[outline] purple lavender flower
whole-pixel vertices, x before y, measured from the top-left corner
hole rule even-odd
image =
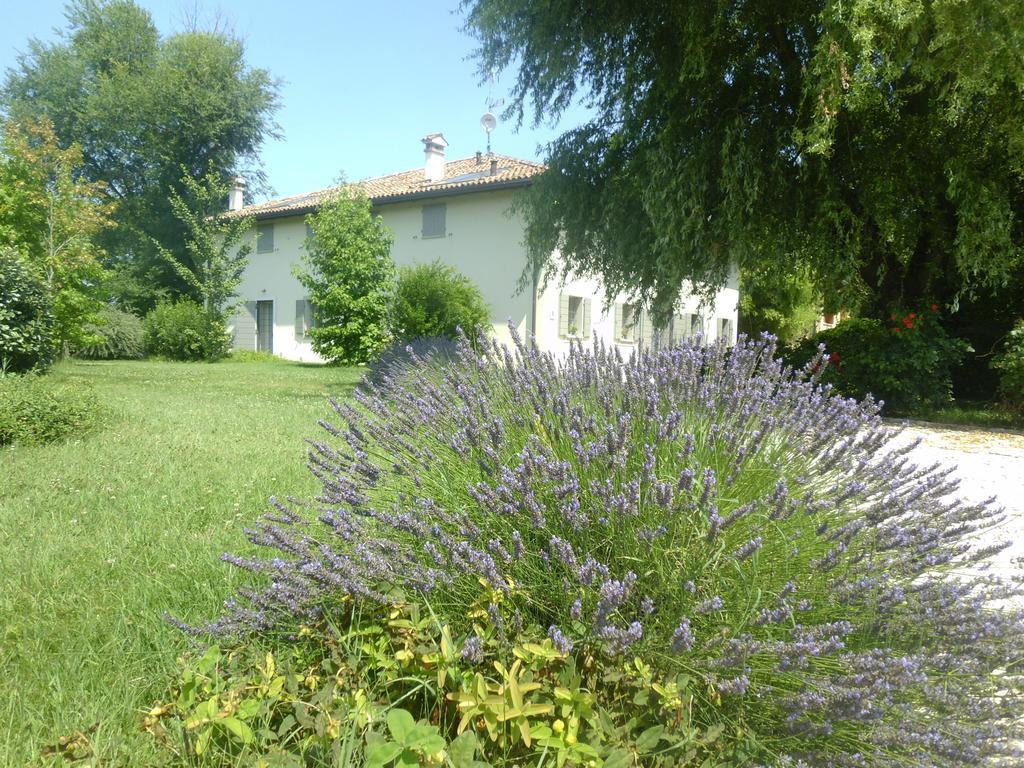
[[[556,625],[551,625],[548,630],[548,635],[551,639],[556,649],[563,654],[568,654],[573,650],[574,644]]]
[[[473,664],[478,664],[482,663],[484,657],[482,640],[478,636],[474,635],[466,639],[461,650],[461,657]]]

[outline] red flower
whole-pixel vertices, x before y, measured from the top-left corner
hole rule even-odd
[[[917,317],[916,313],[912,312],[910,314],[909,312],[908,318],[912,320]]]
[[[937,312],[938,310],[938,306],[936,303],[932,303],[930,306],[931,311],[933,312]]]
[[[903,325],[908,329],[912,329],[914,325],[913,319],[913,315],[903,318]]]
[[[896,333],[900,333],[902,329],[898,327],[896,327],[892,330]]]
[[[894,312],[892,315],[891,313],[890,319],[891,321],[895,321],[898,319],[896,314]]]

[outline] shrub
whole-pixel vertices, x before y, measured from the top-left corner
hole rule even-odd
[[[397,342],[407,342],[420,337],[444,337],[455,339],[459,328],[474,339],[478,328],[488,328],[490,324],[488,308],[479,289],[473,281],[450,266],[435,262],[431,264],[404,267],[400,270],[392,302],[391,327]]]
[[[849,319],[801,344],[787,357],[797,367],[816,357],[819,345],[824,345],[828,355],[822,381],[835,387],[836,391],[844,396],[862,399],[869,395],[884,403],[885,413],[895,415],[911,415],[948,405],[953,401],[951,372],[967,351],[967,345],[959,339],[950,338],[939,322],[936,308],[928,312],[911,312],[904,315],[893,315],[888,324],[869,318]]]
[[[100,310],[98,322],[86,324],[83,329],[86,339],[75,351],[76,356],[91,359],[113,360],[118,359],[138,359],[143,357],[145,349],[143,321],[133,314],[112,306],[108,306]]]
[[[1007,408],[1015,412],[1024,414],[1024,320],[1018,321],[1008,336],[1003,352],[999,355],[993,363],[993,367],[999,371],[999,392],[1002,399]]]
[[[400,701],[450,742],[462,730],[477,728],[484,758],[496,765],[533,764],[556,743],[591,750],[565,756],[571,762],[658,765],[977,765],[989,755],[1011,754],[1021,734],[1021,681],[1003,673],[1024,639],[1024,615],[1005,600],[1024,593],[1019,583],[972,570],[1005,546],[977,537],[1001,521],[999,509],[949,500],[956,486],[946,470],[918,468],[879,419],[876,404],[841,398],[775,360],[773,341],[734,347],[686,345],[624,361],[613,351],[576,349],[563,361],[520,344],[513,350],[482,341],[479,354],[463,342],[455,361],[424,377],[416,367],[357,390],[354,403],[335,403],[340,423],[310,445],[309,463],[324,489],[310,506],[281,503],[247,535],[268,557],[226,555],[224,560],[259,577],[215,621],[188,631],[227,637],[274,630],[335,645],[357,639],[372,662],[351,666],[352,688],[379,702]],[[363,669],[390,670],[391,687],[362,685]],[[418,642],[423,624],[442,635],[437,648]],[[362,611],[378,612],[375,631],[360,625]],[[392,634],[409,641],[394,651]]]
[[[200,305],[189,299],[180,299],[175,302],[161,300],[147,315],[144,322],[145,349],[149,354],[174,360],[192,361],[197,360],[213,360],[224,356],[229,351],[230,339],[223,325],[211,319]]]
[[[32,444],[54,442],[85,431],[95,423],[100,413],[99,405],[92,391],[78,384],[56,383],[48,378],[34,375],[0,375],[0,445],[17,443]]]
[[[0,249],[0,372],[18,373],[34,370],[45,370],[52,362],[56,352],[55,325],[51,301],[42,281],[31,268],[11,249]]]

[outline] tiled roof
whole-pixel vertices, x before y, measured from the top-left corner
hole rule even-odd
[[[408,199],[463,193],[496,188],[523,186],[546,168],[541,164],[500,155],[483,155],[478,164],[476,156],[445,163],[445,177],[439,182],[425,181],[423,166],[415,169],[365,180],[359,183],[374,203],[395,202]],[[266,218],[307,213],[314,210],[328,198],[339,187],[331,187],[326,189],[246,206],[240,210],[228,212],[226,216],[252,216],[256,218]],[[497,164],[496,173],[490,174],[490,160],[495,160]]]

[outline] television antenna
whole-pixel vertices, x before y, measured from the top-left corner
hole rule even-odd
[[[495,128],[497,124],[497,118],[490,112],[486,112],[480,119],[480,124],[487,135],[487,154],[491,155],[491,133]]]

